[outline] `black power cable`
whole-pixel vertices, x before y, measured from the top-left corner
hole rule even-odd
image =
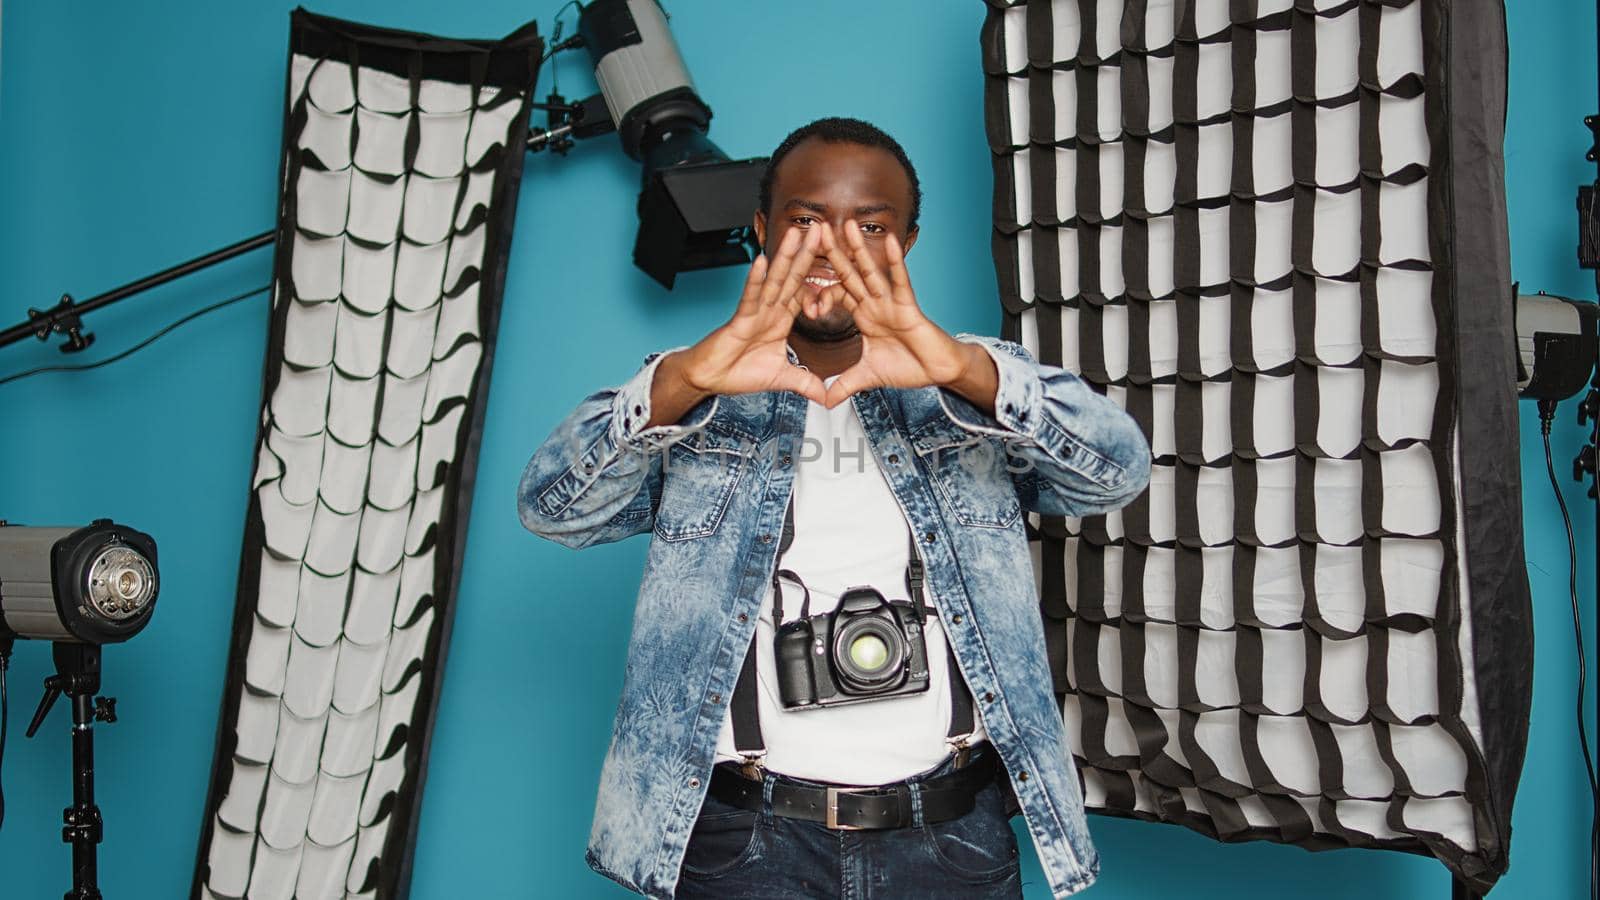
[[[51,372],[83,371],[101,367],[120,360],[148,346],[184,324],[208,314],[270,290],[270,284],[235,295],[219,302],[195,311],[171,323],[139,343],[117,354],[92,363],[72,365],[57,365],[43,366],[6,376],[0,379],[2,385],[36,375]]]
[[[559,52],[575,48],[582,45],[581,36],[575,35],[565,41],[561,40],[564,16],[569,8],[578,7],[581,17],[582,5],[578,0],[569,0],[555,15],[548,49],[540,61],[539,65],[541,69],[546,62],[550,60]],[[558,66],[551,64],[552,93],[559,94],[559,81]]]
[[[1557,402],[1549,400],[1540,400],[1538,404],[1542,440],[1550,483],[1561,513],[1566,533],[1569,556],[1569,590],[1576,640],[1578,670],[1576,720],[1585,773],[1588,779],[1591,792],[1591,835],[1590,898],[1600,897],[1600,785],[1596,776],[1585,723],[1586,660],[1577,587],[1577,559],[1574,532],[1568,508],[1561,492],[1553,464],[1550,435]]]

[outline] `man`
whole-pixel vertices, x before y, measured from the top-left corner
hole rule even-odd
[[[1068,372],[1037,363],[1017,344],[944,332],[920,312],[903,259],[916,241],[920,191],[914,169],[896,141],[862,121],[824,118],[792,133],[772,155],[754,225],[764,251],[752,265],[733,318],[694,345],[651,354],[628,383],[587,397],[532,456],[519,487],[519,511],[528,529],[573,548],[653,532],[635,616],[624,690],[601,780],[587,861],[596,871],[651,897],[1020,897],[1016,847],[1007,810],[1021,810],[1055,896],[1074,894],[1094,880],[1098,867],[1061,718],[1054,702],[1024,527],[1024,511],[1080,516],[1118,508],[1142,491],[1149,477],[1149,443],[1129,416]]]

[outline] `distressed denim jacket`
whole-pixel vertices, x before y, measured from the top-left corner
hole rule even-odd
[[[666,351],[651,354],[630,381],[586,397],[534,453],[519,483],[518,510],[527,529],[573,549],[650,532],[651,541],[635,612],[624,686],[599,787],[586,861],[598,872],[649,897],[672,897],[691,830],[707,790],[717,739],[772,571],[806,420],[807,399],[785,391],[708,397],[676,423],[648,428],[653,374]],[[981,344],[996,361],[1000,379],[993,418],[946,388],[872,389],[851,397],[869,446],[918,543],[957,661],[1001,758],[1055,898],[1087,888],[1099,872],[1076,772],[1052,686],[1023,513],[1080,516],[1118,509],[1142,491],[1149,479],[1149,440],[1122,409],[1061,368],[1039,364],[1019,344],[961,333],[957,339]]]

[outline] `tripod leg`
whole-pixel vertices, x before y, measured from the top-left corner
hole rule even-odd
[[[101,900],[97,879],[97,846],[102,838],[102,818],[94,796],[94,698],[100,687],[101,647],[94,645],[56,643],[53,649],[59,677],[72,704],[73,784],[73,806],[64,809],[62,839],[72,847],[72,889],[64,895],[66,900]]]

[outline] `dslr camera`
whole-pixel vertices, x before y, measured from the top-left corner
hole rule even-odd
[[[926,638],[919,613],[908,601],[887,601],[879,591],[867,585],[847,589],[835,610],[781,624],[775,636],[774,656],[782,703],[787,710],[833,706],[923,692],[929,684]]]

